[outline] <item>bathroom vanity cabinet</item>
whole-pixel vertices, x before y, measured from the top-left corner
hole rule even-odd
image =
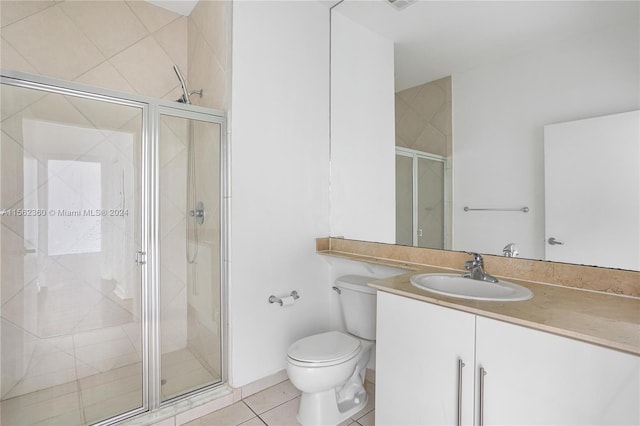
[[[385,292],[378,290],[376,373],[376,423],[380,425],[502,424],[517,425],[531,424],[542,425],[615,425],[640,424],[640,357],[540,331]]]

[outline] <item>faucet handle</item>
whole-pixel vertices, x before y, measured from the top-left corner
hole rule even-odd
[[[510,243],[504,247],[503,250],[503,255],[507,257],[516,257],[520,254],[519,253],[516,248],[514,243]]]
[[[483,264],[483,260],[482,256],[478,253],[472,252],[465,252],[468,254],[472,256],[473,257],[473,261],[468,261],[471,262],[472,262],[472,266],[478,266],[478,265],[482,266]],[[466,268],[466,264],[465,262],[465,266]]]

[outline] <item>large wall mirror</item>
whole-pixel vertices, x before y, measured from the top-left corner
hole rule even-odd
[[[640,1],[432,1],[346,0],[333,7],[331,29],[331,235],[355,239],[502,255],[507,246],[520,257],[634,270],[640,269]]]

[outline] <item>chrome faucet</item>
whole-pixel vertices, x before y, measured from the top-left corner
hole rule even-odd
[[[508,245],[503,248],[503,255],[507,257],[518,257],[519,253],[516,248],[514,243],[509,243]]]
[[[473,260],[467,261],[464,265],[465,269],[469,270],[470,272],[463,275],[463,277],[472,279],[477,280],[490,282],[497,283],[498,281],[497,279],[489,274],[485,273],[483,269],[483,265],[484,265],[482,256],[477,253],[466,252],[472,256],[473,256]]]

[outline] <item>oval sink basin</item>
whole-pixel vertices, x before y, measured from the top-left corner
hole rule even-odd
[[[414,286],[427,291],[447,296],[468,299],[490,301],[520,301],[527,300],[533,297],[533,293],[527,288],[510,282],[502,281],[494,283],[466,278],[458,274],[419,274],[411,277],[410,282]]]

